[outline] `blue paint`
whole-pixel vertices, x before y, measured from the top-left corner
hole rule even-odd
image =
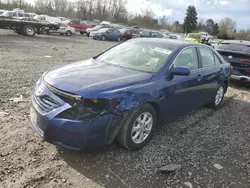
[[[34,108],[37,115],[36,122],[32,122],[36,130],[42,130],[44,133],[43,138],[48,141],[72,149],[80,150],[88,148],[103,147],[108,143],[105,143],[108,128],[110,124],[114,125],[121,126],[121,120],[115,117],[121,117],[125,114],[144,103],[155,103],[158,107],[158,124],[161,124],[187,112],[198,108],[210,102],[215,95],[217,89],[223,82],[228,81],[230,74],[230,65],[224,61],[220,55],[219,58],[224,63],[204,68],[203,69],[200,61],[198,69],[190,71],[189,69],[178,67],[174,69],[175,73],[179,72],[187,76],[175,75],[171,74],[171,65],[180,52],[187,47],[205,47],[202,45],[177,41],[177,42],[161,39],[135,39],[138,41],[149,41],[169,44],[177,48],[168,59],[165,66],[159,71],[155,73],[142,72],[108,64],[104,64],[99,62],[94,59],[90,59],[60,67],[47,72],[39,80],[38,85],[43,85],[44,89],[39,95],[47,95],[54,100],[59,101],[61,106],[48,113],[41,114],[37,105],[32,102],[32,108]],[[61,99],[47,88],[45,82],[60,90],[82,96],[84,98],[104,98],[109,99],[112,104],[112,108],[90,120],[74,120],[59,118],[56,116],[66,110],[71,109],[71,105]],[[118,106],[115,104],[119,100]]]

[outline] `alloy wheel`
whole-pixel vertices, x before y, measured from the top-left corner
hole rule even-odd
[[[143,112],[145,113],[140,114],[135,121],[133,125],[131,133],[132,141],[137,144],[140,144],[147,139],[147,138],[150,134],[153,126],[153,119],[152,115],[148,112]]]
[[[217,92],[215,99],[215,105],[217,106],[221,103],[224,93],[224,87],[222,86],[220,86]]]

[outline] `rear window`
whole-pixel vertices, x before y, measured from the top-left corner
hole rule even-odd
[[[243,45],[239,44],[223,43],[221,43],[217,48],[217,50],[223,50],[232,51],[244,53],[249,53],[250,55],[250,46]]]

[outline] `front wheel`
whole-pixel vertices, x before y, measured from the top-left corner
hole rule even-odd
[[[103,35],[101,38],[102,41],[105,41],[106,39],[107,38]]]
[[[143,105],[133,111],[127,119],[127,120],[122,127],[117,137],[118,142],[124,147],[130,150],[136,150],[140,149],[146,145],[150,140],[152,137],[155,128],[157,123],[157,115],[155,109],[149,104],[143,104]]]
[[[66,36],[71,36],[72,34],[72,32],[71,31],[67,31],[66,34]]]
[[[28,36],[34,36],[36,32],[34,27],[31,26],[31,25],[27,25],[23,27],[23,32],[22,30],[23,35]]]

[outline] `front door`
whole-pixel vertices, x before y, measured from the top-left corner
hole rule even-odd
[[[191,72],[189,76],[174,76],[169,80],[166,78],[164,89],[165,95],[165,100],[164,109],[166,120],[170,120],[176,117],[194,109],[198,108],[203,105],[203,96],[199,93],[201,93],[201,85],[203,77],[203,72],[200,66],[198,59],[197,51],[194,47],[190,47],[185,49],[178,55],[173,64],[173,67],[185,67],[189,68]]]

